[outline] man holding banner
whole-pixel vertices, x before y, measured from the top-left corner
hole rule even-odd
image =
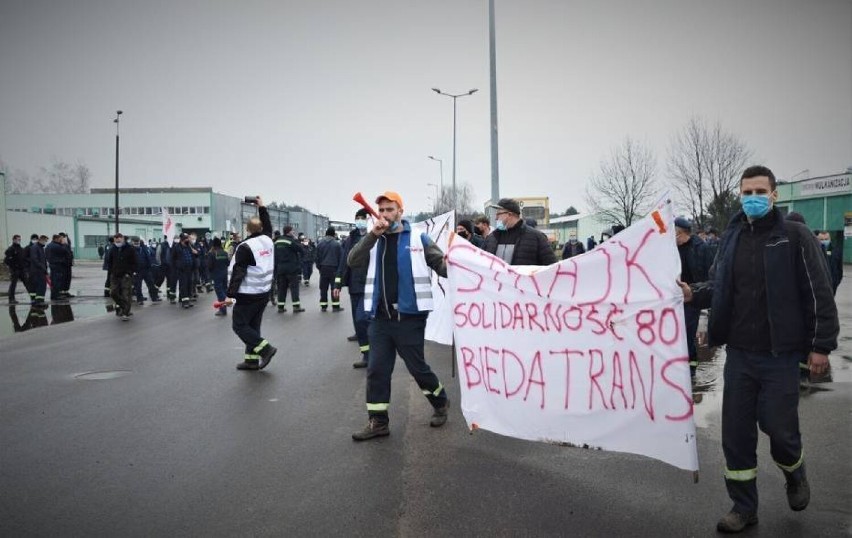
[[[369,416],[368,426],[352,435],[354,441],[361,441],[389,435],[388,414],[391,391],[391,379],[397,352],[402,358],[411,374],[434,409],[430,425],[438,428],[446,422],[449,404],[446,391],[425,360],[424,351],[424,337],[427,317],[433,308],[430,269],[446,277],[446,264],[443,253],[426,235],[412,236],[410,223],[403,219],[403,201],[398,193],[387,191],[376,199],[380,215],[369,234],[352,247],[347,262],[352,269],[367,267],[367,278],[364,293],[364,308],[372,320],[369,329],[370,356],[367,371],[367,408]]]
[[[819,247],[805,225],[788,220],[772,205],[777,198],[775,175],[765,166],[753,166],[743,172],[740,182],[742,210],[733,217],[721,241],[709,282],[689,286],[682,284],[684,300],[699,308],[711,307],[708,334],[711,347],[726,344],[722,417],[722,443],[726,462],[725,481],[734,508],[717,523],[717,530],[730,533],[740,532],[758,522],[757,459],[757,425],[770,437],[770,454],[785,476],[788,505],[792,511],[802,511],[809,505],[810,491],[805,471],[798,413],[799,362],[806,357],[811,371],[821,375],[828,367],[828,354],[837,347],[838,318],[829,278]]]

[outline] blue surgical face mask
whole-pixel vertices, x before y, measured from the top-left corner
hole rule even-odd
[[[356,220],[355,223],[355,227],[359,230],[364,231],[362,230],[366,230],[367,226],[367,221],[365,220]]]
[[[398,221],[394,221],[390,223],[389,229],[390,231],[394,231],[399,227],[399,223]]]
[[[755,219],[760,218],[767,214],[771,208],[771,204],[769,195],[753,194],[755,195],[745,195],[741,196],[741,201],[744,213],[751,219]]]
[[[821,243],[824,247],[828,247],[831,245],[831,241],[829,239],[825,239],[820,241]]]
[[[495,225],[495,229],[499,231],[505,231],[506,229],[506,225],[504,221],[500,220],[498,220]]]

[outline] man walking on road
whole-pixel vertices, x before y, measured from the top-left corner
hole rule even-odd
[[[348,254],[352,249],[366,234],[367,224],[367,211],[362,208],[355,213],[355,227],[343,243],[342,250],[341,262],[335,282],[335,289],[339,292],[340,288],[347,287],[350,299],[353,323],[361,355],[360,360],[353,363],[353,368],[366,368],[368,364],[369,351],[370,347],[368,334],[369,322],[368,316],[364,309],[364,292],[367,274],[367,267],[350,268],[347,263]]]
[[[334,282],[342,256],[342,249],[340,243],[336,237],[336,230],[331,226],[327,229],[325,237],[320,242],[317,247],[316,256],[316,265],[319,270],[320,276],[320,307],[323,312],[327,311],[328,303],[328,294],[331,289],[332,295],[332,310],[336,312],[344,310],[340,307],[339,293],[334,286]]]
[[[227,293],[230,302],[235,302],[232,318],[232,327],[235,334],[242,340],[246,347],[243,362],[237,365],[238,370],[260,370],[267,366],[277,351],[260,333],[262,319],[272,285],[274,269],[274,246],[271,238],[272,227],[268,212],[259,195],[255,202],[258,207],[259,217],[251,217],[246,226],[248,237],[237,245],[229,267],[229,282]]]
[[[23,248],[21,245],[21,235],[13,235],[12,244],[7,248],[4,254],[4,263],[9,268],[10,278],[10,284],[8,290],[8,295],[9,303],[14,304],[18,302],[15,298],[16,288],[18,281],[24,282],[25,275],[23,263]]]
[[[372,320],[369,327],[370,356],[367,371],[367,406],[369,421],[365,428],[352,434],[353,440],[360,441],[389,435],[388,414],[391,392],[391,380],[397,353],[402,358],[411,374],[434,409],[430,425],[438,428],[446,423],[449,404],[446,391],[425,360],[424,351],[424,339],[426,320],[433,307],[431,289],[430,268],[445,278],[447,274],[443,252],[425,234],[412,236],[410,223],[402,219],[403,203],[399,194],[389,191],[377,197],[380,217],[370,232],[353,247],[347,259],[351,269],[368,268],[364,294],[364,307]]]
[[[306,311],[300,305],[301,264],[302,247],[295,236],[292,226],[286,225],[283,229],[283,233],[274,242],[275,275],[277,286],[277,308],[279,313],[286,311],[286,300],[289,289],[294,314]]]
[[[136,250],[127,243],[124,236],[117,232],[114,236],[113,246],[109,252],[109,263],[111,279],[110,288],[111,297],[116,304],[116,314],[124,321],[128,321],[131,315],[132,297],[134,278],[137,268]]]
[[[799,361],[806,356],[811,371],[819,375],[828,369],[828,354],[837,347],[838,319],[828,273],[818,245],[805,225],[788,220],[773,205],[777,197],[775,175],[765,166],[753,166],[743,172],[740,182],[742,210],[733,217],[721,241],[709,281],[691,286],[683,283],[684,301],[698,308],[711,307],[708,329],[710,346],[726,345],[722,415],[722,443],[726,462],[725,481],[734,508],[717,523],[718,532],[737,533],[758,522],[757,459],[757,426],[769,436],[771,456],[785,476],[788,505],[792,511],[802,511],[809,505],[810,489],[805,472],[798,414]]]

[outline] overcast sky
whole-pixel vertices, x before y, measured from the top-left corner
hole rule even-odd
[[[440,178],[438,163],[426,159],[429,154],[444,159],[444,183],[450,185],[452,172],[452,101],[431,91],[432,86],[456,94],[478,87],[479,93],[458,100],[458,181],[471,183],[479,202],[490,196],[488,0],[268,0],[144,0],[0,0],[0,157],[9,166],[33,173],[53,157],[90,166],[94,187],[114,186],[115,110],[121,109],[121,184],[126,187],[211,186],[217,191],[238,196],[258,194],[348,220],[357,208],[350,196],[360,190],[371,198],[385,189],[400,191],[410,214],[426,208]],[[584,210],[584,185],[604,155],[628,134],[647,144],[657,153],[659,180],[665,180],[665,160],[672,135],[694,114],[716,121],[745,140],[760,161],[785,178],[809,168],[811,176],[840,172],[852,164],[852,0],[602,0],[594,1],[496,0],[498,98],[501,196],[549,195],[554,211],[573,205]]]

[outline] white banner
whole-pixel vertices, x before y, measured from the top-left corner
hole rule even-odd
[[[162,224],[163,234],[166,238],[165,240],[167,245],[171,245],[173,241],[175,234],[175,224],[173,219],[165,207],[162,207]]]
[[[428,317],[425,332],[425,339],[450,346],[453,341],[452,312],[450,303],[447,298],[448,280],[432,272],[432,280],[433,310]],[[455,231],[455,213],[451,211],[421,222],[412,224],[412,237],[417,237],[426,232],[442,251],[446,253],[449,247],[449,238]]]
[[[671,206],[662,203],[655,212],[589,252],[547,267],[512,266],[455,236],[448,252],[450,298],[457,356],[463,413],[470,429],[481,428],[512,437],[642,454],[690,471],[698,469],[693,407],[681,292],[676,283],[681,268],[675,244]]]

